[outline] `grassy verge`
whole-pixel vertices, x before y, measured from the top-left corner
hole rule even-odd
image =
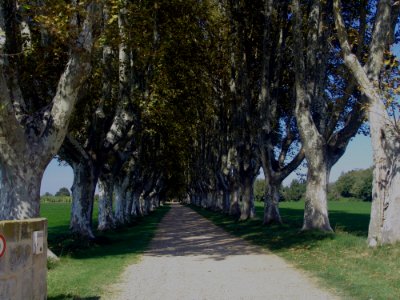
[[[149,216],[137,220],[137,223],[130,227],[103,234],[97,234],[97,240],[89,244],[75,239],[68,233],[68,226],[70,210],[70,205],[59,203],[55,204],[46,203],[42,205],[42,216],[48,218],[49,226],[49,247],[62,257],[59,263],[49,266],[48,279],[48,300],[69,299],[97,299],[106,292],[105,288],[117,280],[124,267],[137,261],[150,242],[161,219],[169,209],[169,207],[162,207]]]
[[[368,299],[398,299],[400,294],[400,244],[372,249],[367,248],[366,241],[369,220],[370,204],[363,202],[331,202],[329,207],[331,224],[335,230],[335,234],[331,234],[319,232],[300,232],[303,216],[304,202],[286,202],[281,204],[281,212],[285,225],[279,226],[263,227],[259,219],[243,222],[237,222],[226,216],[194,207],[195,210],[229,232],[272,251],[286,259],[296,266],[309,272],[320,279],[321,284],[336,291],[345,298]],[[262,203],[256,203],[257,216],[262,216],[263,212]]]

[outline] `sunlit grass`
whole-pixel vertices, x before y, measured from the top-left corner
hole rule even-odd
[[[319,279],[321,284],[327,288],[332,289],[345,298],[368,299],[400,299],[400,244],[372,249],[367,248],[366,238],[368,230],[370,203],[362,202],[331,202],[329,205],[331,225],[335,230],[334,234],[319,232],[300,232],[303,218],[304,202],[283,202],[281,206],[281,214],[285,223],[283,226],[276,226],[266,227],[261,225],[260,219],[243,222],[237,222],[226,216],[216,213],[197,208],[194,209],[199,212],[232,234],[242,237],[283,257],[299,268],[306,270]],[[263,213],[262,203],[256,203],[257,215],[261,217]]]

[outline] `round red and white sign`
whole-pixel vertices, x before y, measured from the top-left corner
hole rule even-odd
[[[0,235],[0,256],[1,258],[4,254],[6,249],[6,241],[4,237],[5,236]]]

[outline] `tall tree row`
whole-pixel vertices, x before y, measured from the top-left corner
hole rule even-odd
[[[390,48],[398,39],[397,28],[400,6],[396,1],[385,0],[375,1],[362,0],[343,3],[339,1],[213,0],[168,1],[164,0],[124,1],[22,1],[2,0],[0,4],[0,82],[2,99],[0,105],[0,219],[17,219],[39,216],[40,181],[47,164],[56,155],[72,167],[74,174],[70,230],[84,238],[94,238],[92,219],[96,185],[100,191],[98,230],[107,230],[130,223],[135,217],[147,215],[165,199],[176,198],[231,215],[242,221],[255,217],[253,183],[262,168],[267,188],[264,199],[264,225],[284,222],[279,213],[279,189],[284,179],[303,162],[307,167],[307,187],[302,230],[332,230],[329,220],[327,194],[330,171],[344,153],[349,142],[357,133],[370,131],[374,156],[374,180],[373,203],[368,241],[370,246],[395,242],[400,239],[398,171],[398,63]]]

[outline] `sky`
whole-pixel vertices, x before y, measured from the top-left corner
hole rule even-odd
[[[364,169],[372,166],[372,148],[369,137],[358,135],[350,142],[345,153],[340,160],[336,163],[332,169],[330,179],[331,182],[336,181],[342,172],[346,172],[355,169]],[[41,187],[41,195],[47,192],[54,194],[62,187],[71,188],[73,180],[73,173],[71,167],[67,166],[60,166],[57,160],[52,160],[48,166],[44,174]],[[292,174],[284,181],[284,185],[288,185],[293,179],[297,177],[296,174]]]
[[[47,167],[44,174],[42,181],[41,188],[41,193],[42,195],[48,192],[54,195],[60,188],[65,187],[70,190],[73,180],[73,174],[71,166],[60,165],[56,159],[53,159]]]

